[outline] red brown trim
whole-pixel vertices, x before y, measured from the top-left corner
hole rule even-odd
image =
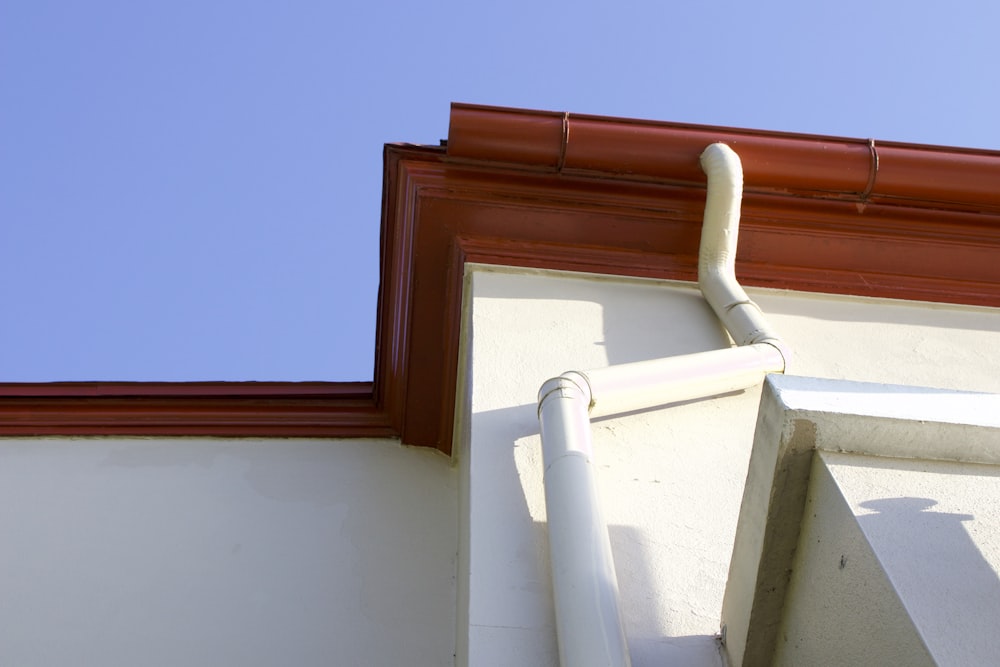
[[[80,383],[0,384],[0,433],[6,436],[79,435],[209,436],[394,437],[397,433],[374,405],[371,383],[218,383]]]
[[[251,397],[264,400],[283,400],[289,397],[302,398],[337,398],[357,400],[371,400],[372,382],[216,382],[63,382],[41,383],[0,383],[0,398],[21,397],[44,397],[70,395],[92,398],[127,398],[138,397],[168,399],[175,396],[211,398]]]
[[[917,206],[950,205],[959,209],[1000,211],[1000,152],[761,131],[454,104],[448,142],[448,157],[482,163],[492,162],[563,173],[701,185],[705,181],[697,160],[703,148],[714,141],[726,142],[741,155],[747,191],[849,198],[907,202]]]
[[[451,451],[464,264],[474,262],[694,281],[705,185],[697,157],[707,144],[725,140],[741,154],[746,178],[737,272],[744,284],[802,290],[1000,307],[1000,153],[515,110],[454,105],[447,149],[402,145],[386,146],[375,378],[373,384],[199,383],[148,385],[0,385],[0,435],[79,434],[317,436],[326,437],[399,436],[403,442]]]

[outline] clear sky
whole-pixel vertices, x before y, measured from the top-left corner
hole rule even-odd
[[[378,273],[382,145],[387,142],[435,143],[446,136],[450,101],[902,141],[1000,149],[999,2],[720,2],[442,2],[191,0],[0,1],[0,381],[109,380],[371,380]]]

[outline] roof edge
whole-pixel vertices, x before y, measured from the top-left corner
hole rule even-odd
[[[862,201],[904,202],[909,206],[999,211],[1000,152],[993,151],[785,133],[504,108],[458,103],[452,105],[446,155],[453,160],[516,165],[526,169],[614,178],[704,185],[705,179],[696,158],[707,144],[722,141],[741,154],[746,190],[751,191],[823,196]]]

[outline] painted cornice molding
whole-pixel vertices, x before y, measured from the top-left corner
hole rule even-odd
[[[379,300],[374,383],[217,383],[0,385],[0,435],[161,435],[389,437],[451,453],[464,267],[470,262],[695,281],[705,182],[697,158],[708,143],[724,140],[741,154],[746,176],[737,271],[743,284],[798,290],[1000,307],[1000,157],[998,153],[461,105],[453,106],[447,146],[385,146]]]

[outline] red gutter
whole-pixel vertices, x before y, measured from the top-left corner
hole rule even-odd
[[[453,159],[519,165],[525,168],[563,173],[687,184],[705,183],[696,158],[705,145],[718,141],[726,142],[740,154],[744,167],[747,191],[792,193],[870,200],[906,200],[906,204],[940,208],[943,203],[961,209],[1000,210],[1000,152],[747,130],[454,104],[448,141],[448,156]]]

